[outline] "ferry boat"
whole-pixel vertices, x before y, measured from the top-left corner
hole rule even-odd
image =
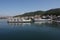
[[[32,23],[33,21],[33,19],[29,18],[28,19],[20,18],[9,18],[7,22],[10,23]]]

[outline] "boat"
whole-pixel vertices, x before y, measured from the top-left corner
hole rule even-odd
[[[9,18],[7,22],[10,23],[32,23],[33,21],[34,20],[30,18],[24,19],[26,18]]]
[[[58,23],[60,23],[60,16],[56,17],[53,21],[53,22]]]
[[[31,23],[35,22],[33,23],[40,22],[44,23],[51,22],[51,19],[39,18],[9,18],[7,22],[10,23]]]
[[[44,23],[51,22],[51,19],[47,19],[37,18],[39,19],[35,19],[34,18],[35,22],[40,22]]]

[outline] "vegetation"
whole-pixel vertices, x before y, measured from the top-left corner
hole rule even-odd
[[[25,13],[24,14],[15,16],[15,17],[24,16],[29,16],[40,15],[60,15],[60,8],[54,8],[56,9],[52,9],[45,11],[38,11]]]
[[[55,8],[57,9],[51,9],[47,11],[46,11],[44,15],[60,15],[60,8]]]
[[[43,15],[44,13],[44,11],[36,11],[34,12],[24,13],[23,16],[30,16],[39,15]]]

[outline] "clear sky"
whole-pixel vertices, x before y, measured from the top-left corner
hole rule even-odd
[[[43,10],[43,11],[54,8],[60,8],[60,0],[0,0],[0,16],[9,16],[20,15],[20,14],[32,11]]]

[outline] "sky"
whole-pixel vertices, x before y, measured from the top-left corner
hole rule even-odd
[[[60,8],[60,0],[0,0],[0,16],[13,16],[22,14],[27,12],[31,12],[41,10],[45,11],[53,8]]]

